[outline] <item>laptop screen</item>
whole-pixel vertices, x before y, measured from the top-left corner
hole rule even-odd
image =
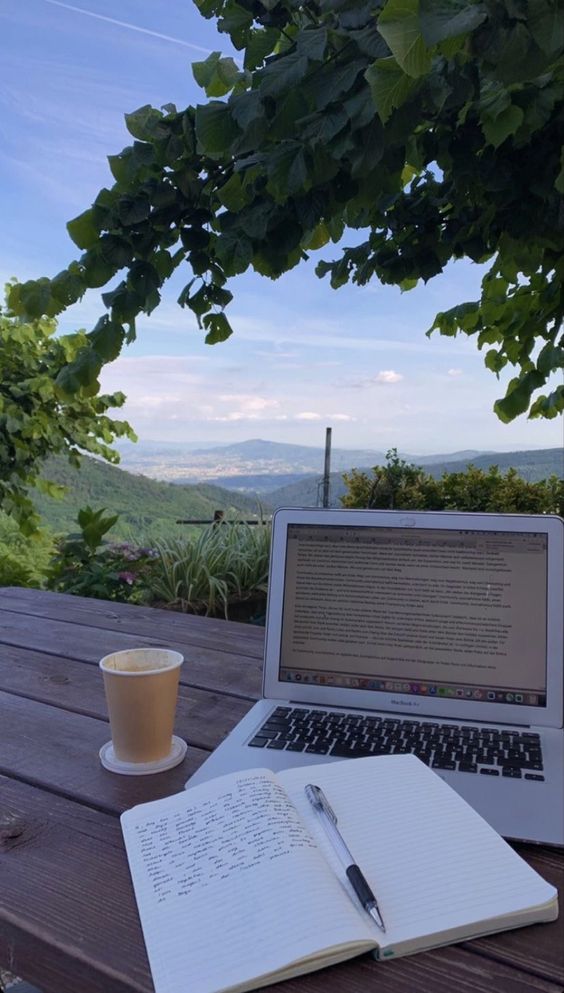
[[[547,533],[501,531],[289,523],[283,601],[279,680],[288,682],[432,697],[538,707],[546,706],[547,672]]]

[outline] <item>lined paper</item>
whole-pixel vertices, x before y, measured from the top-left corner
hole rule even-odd
[[[369,947],[373,932],[348,899],[344,899],[339,880],[327,865],[316,844],[272,773],[266,772],[223,777],[170,798],[139,806],[122,815],[121,821],[139,911],[156,993],[212,993],[230,986],[252,984],[255,977],[282,969],[292,961],[316,955],[322,947],[341,946],[359,940]]]
[[[556,892],[444,781],[412,755],[390,755],[285,771],[278,776],[353,902],[354,895],[316,815],[304,795],[304,785],[311,781],[322,787],[338,819],[338,827],[376,895],[386,925],[387,935],[377,938],[379,945],[391,947],[458,928],[465,928],[470,938],[473,925],[504,915],[519,913],[554,899]]]

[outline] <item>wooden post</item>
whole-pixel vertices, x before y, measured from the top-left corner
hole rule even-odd
[[[329,426],[326,430],[325,455],[323,485],[323,500],[322,504],[323,508],[329,508],[330,481],[330,467],[331,445],[331,436],[332,430]]]

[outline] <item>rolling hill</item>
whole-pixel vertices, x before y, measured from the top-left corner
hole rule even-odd
[[[62,456],[48,460],[43,473],[44,477],[67,487],[67,493],[61,501],[39,494],[34,495],[34,502],[45,524],[57,534],[76,530],[76,514],[80,508],[89,505],[97,509],[103,507],[113,513],[120,513],[120,519],[109,534],[112,539],[131,538],[142,543],[153,537],[187,536],[187,526],[175,523],[180,519],[192,518],[211,520],[215,509],[236,512],[250,519],[260,513],[257,499],[244,494],[231,492],[218,486],[206,484],[182,486],[153,480],[143,476],[133,474],[90,457],[83,457],[81,468],[76,471]]]

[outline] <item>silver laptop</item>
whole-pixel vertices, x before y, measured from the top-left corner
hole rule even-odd
[[[187,783],[187,787],[226,772],[252,767],[282,768],[392,752],[414,752],[457,791],[505,837],[564,846],[564,731],[563,727],[564,609],[564,520],[554,516],[302,509],[277,510],[273,525],[262,698]]]

